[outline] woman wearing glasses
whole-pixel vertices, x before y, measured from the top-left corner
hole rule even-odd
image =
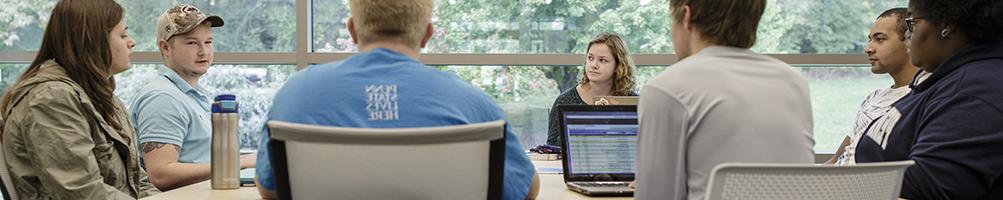
[[[7,191],[25,199],[132,199],[148,196],[159,191],[148,181],[146,172],[141,169],[138,163],[133,129],[130,125],[124,108],[113,93],[115,86],[113,75],[131,68],[130,55],[135,43],[127,34],[123,8],[113,0],[61,0],[54,8],[45,31],[37,56],[11,89],[3,97],[0,106],[4,120],[2,130],[3,155],[16,191]]]
[[[580,105],[594,105],[593,97],[600,96],[637,96],[633,89],[635,85],[634,74],[634,66],[625,43],[621,37],[615,33],[604,32],[594,37],[588,44],[583,76],[577,86],[564,92],[557,97],[550,111],[549,127],[547,144],[559,146],[561,141],[558,127],[557,105],[567,104]]]
[[[912,93],[896,103],[888,116],[900,118],[889,135],[868,135],[861,139],[857,146],[857,163],[903,160],[914,160],[917,164],[907,169],[903,180],[901,196],[908,199],[1003,199],[1003,119],[1003,33],[1003,1],[993,0],[943,1],[939,0],[910,0],[909,7],[910,16],[906,19],[911,55],[911,63],[933,74],[921,83],[913,85]]]

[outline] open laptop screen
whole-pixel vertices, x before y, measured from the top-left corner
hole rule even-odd
[[[629,175],[631,179],[635,171],[635,163],[637,136],[639,128],[636,107],[632,106],[588,106],[580,109],[568,108],[561,111],[565,139],[564,144],[566,168],[566,173],[586,179],[596,180],[598,178],[620,175]],[[616,180],[621,178],[609,177]]]

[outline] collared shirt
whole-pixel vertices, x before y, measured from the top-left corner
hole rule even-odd
[[[343,61],[308,67],[293,75],[276,95],[268,119],[299,123],[344,127],[391,128],[445,126],[493,121],[504,118],[504,112],[487,94],[455,75],[428,67],[418,61],[394,51],[381,48],[366,52],[361,52]],[[505,139],[504,185],[501,199],[525,199],[535,171],[518,139],[510,128],[506,128]],[[269,157],[267,135],[263,135],[258,149],[256,177],[263,188],[273,190],[277,187]]]
[[[150,142],[157,142],[177,145],[182,148],[177,161],[183,163],[206,163],[210,162],[211,137],[210,102],[205,90],[199,87],[192,87],[174,71],[162,65],[160,69],[161,76],[155,76],[143,87],[131,103],[130,117],[135,128],[139,144]]]

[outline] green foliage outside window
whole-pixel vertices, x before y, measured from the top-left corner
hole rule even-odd
[[[607,31],[623,35],[632,53],[674,54],[670,31],[671,20],[666,0],[438,0],[433,21],[436,31],[424,53],[454,53],[583,54],[587,47],[585,43],[597,33]],[[763,53],[790,54],[861,54],[866,43],[866,35],[875,17],[888,8],[906,6],[907,0],[770,0],[759,27],[757,43],[751,50]],[[238,52],[269,52],[290,53],[295,51],[296,23],[296,0],[209,0],[189,1],[119,0],[125,8],[130,35],[138,42],[135,51],[155,52],[154,27],[157,18],[163,10],[177,3],[191,3],[209,14],[222,16],[227,23],[224,27],[214,29],[214,46],[217,53]],[[575,85],[581,74],[581,66],[433,66],[454,73],[489,93],[506,111],[526,147],[542,143],[546,130],[546,114],[555,96]],[[853,115],[863,97],[872,90],[892,84],[886,76],[871,75],[865,67],[797,67],[811,81],[817,150],[831,151],[851,128]],[[273,93],[295,69],[291,66],[243,66],[217,65],[203,80],[203,85],[214,92],[239,93],[243,105],[261,110],[249,111],[248,119],[261,119]],[[16,0],[0,0],[0,51],[32,51],[38,48],[44,27],[55,0],[22,1]],[[312,52],[357,52],[345,27],[349,14],[346,0],[312,0]],[[128,94],[132,85],[142,81],[141,74],[153,72],[153,66],[137,66],[119,76],[119,94]],[[0,86],[7,88],[24,68],[25,64],[0,63]],[[637,69],[639,84],[660,72],[665,66],[642,66]],[[250,134],[244,147],[251,148],[260,121],[243,122],[241,132]],[[268,77],[255,81],[245,75],[257,73],[264,68]]]

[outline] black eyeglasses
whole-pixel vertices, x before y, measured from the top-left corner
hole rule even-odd
[[[922,19],[925,17],[909,17],[904,20],[908,32],[913,32],[916,23],[916,19]]]

